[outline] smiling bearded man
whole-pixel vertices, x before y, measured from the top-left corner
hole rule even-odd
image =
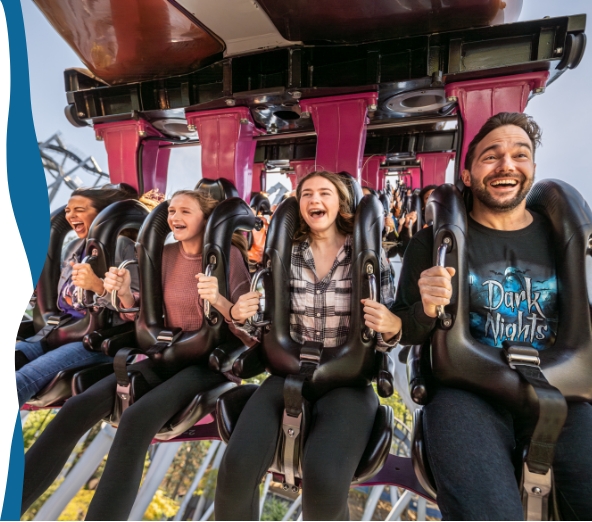
[[[540,128],[530,117],[519,113],[500,113],[486,122],[469,145],[461,180],[472,194],[472,206],[467,221],[467,252],[469,287],[469,326],[472,337],[480,342],[501,349],[504,340],[526,342],[540,351],[554,344],[559,320],[554,244],[551,237],[550,225],[544,217],[526,208],[526,197],[534,182],[535,170],[534,156],[536,147],[540,142]],[[437,489],[437,501],[445,520],[523,520],[523,510],[514,468],[514,458],[529,436],[532,425],[497,402],[481,394],[435,383],[423,416],[426,451]],[[395,304],[391,310],[402,320],[401,345],[421,345],[429,340],[436,325],[437,307],[449,304],[452,293],[451,279],[455,274],[454,268],[433,267],[433,228],[429,227],[414,235],[405,254]],[[556,446],[553,467],[559,505],[563,520],[588,520],[592,510],[592,436],[592,405],[585,403],[569,402],[567,419]]]

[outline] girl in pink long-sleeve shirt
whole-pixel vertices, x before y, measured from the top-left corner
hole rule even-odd
[[[130,366],[130,370],[143,368],[156,374],[162,382],[132,404],[123,414],[101,480],[87,514],[86,520],[127,520],[140,484],[146,452],[154,436],[172,416],[184,407],[199,393],[227,381],[227,377],[208,368],[207,364],[195,364],[176,372],[157,367],[148,359]],[[217,280],[201,273],[203,241],[207,221],[218,202],[205,193],[197,191],[180,191],[173,196],[169,206],[168,223],[178,242],[166,246],[163,251],[162,270],[166,325],[191,331],[199,329],[203,322],[203,298],[207,300],[230,322],[233,302],[249,290],[249,275],[246,263],[246,242],[242,236],[235,235],[230,255],[229,300],[219,294]],[[116,394],[116,377],[112,375],[100,381],[82,394],[70,399],[26,454],[25,473],[23,493],[23,512],[41,495],[57,476],[80,437],[97,422],[111,413]],[[136,304],[137,298],[131,291],[129,272],[112,267],[106,275],[104,284],[107,291],[117,290],[121,306],[127,308]],[[229,329],[236,332],[232,324]]]

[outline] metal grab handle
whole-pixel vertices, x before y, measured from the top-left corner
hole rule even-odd
[[[262,276],[270,272],[270,268],[262,268],[256,272],[252,279],[251,283],[250,292],[257,292],[257,287]],[[261,307],[260,303],[257,313],[251,317],[248,318],[247,321],[250,325],[258,327],[267,325],[271,323],[271,321],[267,320],[258,321],[254,319],[255,316],[264,313],[265,309]]]
[[[218,319],[215,315],[212,319],[211,312],[211,306],[210,301],[203,299],[204,307],[203,305],[205,319],[212,324],[216,324]],[[205,273],[205,277],[210,277],[213,271],[216,266],[216,257],[212,255],[209,260],[210,261],[206,268]]]
[[[445,268],[446,253],[451,248],[452,242],[450,237],[444,237],[437,251],[437,266]],[[436,308],[438,318],[441,322],[443,326],[447,328],[451,326],[452,320],[450,314],[446,313],[444,305],[438,305]]]
[[[367,264],[366,269],[367,276],[369,285],[369,300],[373,301],[377,301],[378,291],[376,278],[372,264]],[[365,326],[363,333],[363,338],[366,342],[375,337],[375,331],[369,327]]]
[[[85,302],[85,294],[86,290],[81,287],[76,287],[76,294],[78,303],[80,303],[80,308],[92,308],[95,304],[87,305]],[[88,255],[84,257],[80,264],[90,264],[90,262],[96,260],[98,253],[96,249],[93,249],[92,255]]]
[[[122,313],[136,313],[141,309],[138,307],[126,309],[124,308],[118,308],[117,303],[117,292],[115,289],[111,294],[111,303],[113,307],[117,312]],[[118,269],[125,269],[129,266],[135,264],[135,265],[139,264],[137,260],[125,260],[119,265]]]

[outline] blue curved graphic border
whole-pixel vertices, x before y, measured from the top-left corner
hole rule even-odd
[[[20,2],[16,0],[1,0],[6,18],[9,38],[11,82],[7,140],[7,166],[9,193],[15,218],[28,260],[33,283],[36,284],[42,269],[46,254],[49,238],[49,208],[45,176],[42,166],[32,117],[29,82],[28,63],[24,25]],[[24,462],[24,450],[20,418],[18,412],[13,435],[5,497],[0,520],[19,520],[20,516]]]

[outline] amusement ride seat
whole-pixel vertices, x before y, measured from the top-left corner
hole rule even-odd
[[[264,365],[270,373],[287,378],[283,394],[287,401],[282,430],[271,471],[277,476],[283,476],[284,489],[296,489],[301,477],[300,456],[304,446],[310,415],[302,390],[310,397],[319,397],[332,389],[342,386],[360,386],[369,385],[388,355],[375,350],[375,332],[364,326],[362,306],[353,308],[347,341],[338,347],[324,349],[321,343],[307,342],[302,345],[292,340],[289,329],[290,300],[285,298],[290,292],[290,265],[292,242],[299,220],[299,207],[295,197],[290,197],[277,208],[268,233],[263,268],[252,280],[252,289],[256,287],[258,281],[262,276],[266,290],[266,303],[262,319],[258,318],[252,323],[263,327],[261,343],[241,354],[232,367],[236,376],[247,377],[260,372]],[[368,194],[359,202],[355,216],[352,260],[352,303],[359,303],[361,298],[380,299],[380,289],[375,281],[380,275],[380,254],[383,211],[377,197]],[[392,439],[393,415],[390,407],[382,405],[378,408],[371,437],[355,475],[355,482],[363,482],[380,470],[388,456]],[[227,441],[231,435],[242,409],[257,387],[250,385],[237,387],[220,397],[217,408],[217,419],[220,436]],[[254,356],[259,356],[259,363],[253,361]]]
[[[249,269],[251,273],[255,272],[260,267],[260,263],[263,253],[266,236],[267,223],[264,218],[258,217],[253,231],[248,232],[247,236],[249,255]],[[263,215],[271,216],[271,204],[266,195],[262,192],[253,193],[249,204],[256,216]]]
[[[214,349],[227,342],[232,348],[216,361],[218,365],[210,365],[215,369],[226,372],[232,366],[233,358],[246,348],[231,335],[224,317],[204,301],[204,322],[199,331],[183,331],[177,328],[166,328],[164,324],[161,264],[164,241],[170,230],[167,223],[169,202],[163,202],[150,214],[140,232],[136,246],[140,278],[140,304],[138,309],[124,310],[139,312],[134,325],[137,348],[129,348],[129,337],[125,335],[105,340],[102,345],[103,351],[115,356],[114,366],[117,379],[117,394],[113,412],[109,421],[116,426],[126,408],[157,384],[150,372],[128,371],[127,364],[130,355],[140,353],[148,356],[157,364],[171,369],[180,369],[191,364],[208,362]],[[229,263],[232,234],[238,229],[250,230],[256,221],[252,211],[242,199],[232,197],[221,202],[214,210],[208,221],[205,232],[203,254],[203,269],[205,274],[217,277],[221,296],[228,296]],[[213,410],[218,396],[237,385],[230,381],[196,396],[186,408],[173,417],[155,438],[159,440],[169,440],[180,435]],[[202,189],[207,186],[217,190],[226,180],[203,180],[197,186]],[[229,192],[219,192],[212,190],[211,195],[223,197]],[[77,378],[85,377],[83,371]]]
[[[448,386],[469,390],[497,400],[514,413],[536,419],[536,425],[529,445],[524,452],[521,489],[526,520],[546,520],[550,513],[557,520],[558,512],[552,501],[552,467],[555,444],[560,436],[567,413],[567,401],[592,401],[592,333],[590,299],[586,285],[581,281],[589,281],[589,268],[592,251],[592,211],[577,190],[561,180],[543,180],[534,186],[527,198],[527,207],[547,218],[552,234],[559,291],[557,295],[560,321],[554,344],[540,352],[525,342],[505,341],[503,350],[477,341],[471,335],[469,327],[469,301],[467,243],[467,213],[461,192],[451,184],[439,186],[431,196],[427,209],[428,216],[434,220],[434,259],[438,265],[455,267],[456,275],[452,280],[453,290],[451,302],[444,310],[440,308],[438,324],[431,340],[431,352],[416,346],[411,349],[408,360],[411,394],[420,405],[429,401],[429,382],[432,377]],[[418,479],[426,490],[435,495],[436,490],[426,457],[423,439],[422,409],[415,412],[412,456]]]
[[[420,195],[421,190],[415,189],[411,197],[411,211],[416,211],[417,218],[413,226],[412,231],[412,235],[416,234],[419,231],[423,228],[424,224],[424,218],[422,208],[422,201]]]
[[[110,309],[94,306],[94,293],[81,291],[87,312],[83,318],[73,320],[70,315],[62,313],[57,307],[62,245],[66,234],[72,229],[66,220],[63,206],[52,214],[49,246],[45,264],[38,282],[36,290],[37,297],[33,313],[35,326],[38,331],[33,338],[44,342],[49,349],[56,349],[65,344],[76,341],[81,341],[93,333],[99,336],[109,336],[134,329],[132,323],[123,323],[116,326],[112,324],[115,313]],[[98,214],[91,225],[86,242],[86,252],[90,254],[82,261],[89,263],[97,276],[101,277],[115,262],[117,249],[121,246],[120,235],[124,230],[138,230],[149,212],[138,200],[125,200],[111,204]],[[88,364],[59,372],[28,404],[36,408],[59,405],[72,395],[72,376],[78,371],[89,366]],[[111,372],[110,365],[90,365],[97,368],[92,377],[88,376],[85,382],[89,385]],[[88,349],[95,349],[99,347],[84,343]]]
[[[87,311],[86,315],[79,319],[72,319],[70,315],[62,313],[57,307],[62,245],[66,235],[71,229],[62,207],[52,214],[49,244],[46,260],[37,285],[35,306],[33,310],[33,322],[37,333],[32,338],[42,340],[49,349],[57,349],[64,344],[85,339],[92,331],[99,335],[111,335],[131,329],[132,325],[124,323],[114,326],[112,324],[115,313],[111,310],[94,306],[94,298],[92,292],[82,292]],[[119,235],[125,230],[138,230],[149,211],[138,201],[132,199],[113,203],[99,213],[91,225],[86,242],[86,252],[91,252],[83,261],[89,263],[97,276],[102,276],[115,261],[118,250],[122,245]],[[110,364],[85,364],[59,372],[27,405],[38,408],[59,406],[72,395],[73,376],[80,370],[93,367],[93,374],[89,373],[85,382],[88,387],[113,371]],[[19,331],[19,335],[31,337],[31,325],[27,323],[28,332]]]
[[[219,201],[221,201],[240,196],[235,186],[228,180],[224,178],[215,179],[203,178],[198,181],[195,187],[195,191],[200,189],[208,191],[211,197]]]
[[[255,210],[258,216],[260,212],[263,215],[271,215],[271,203],[267,196],[263,192],[253,193],[251,198],[249,206]]]

